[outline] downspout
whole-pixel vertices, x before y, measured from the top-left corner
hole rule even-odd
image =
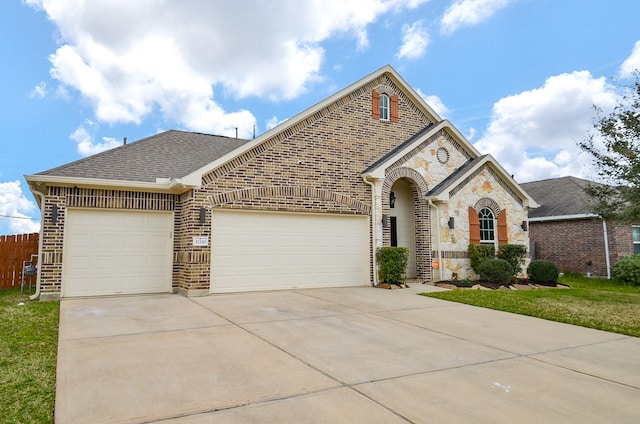
[[[608,232],[606,220],[603,219],[604,244],[605,248],[605,254],[607,273],[607,279],[611,279],[610,257],[610,254],[608,238]]]
[[[377,240],[376,235],[377,231],[376,224],[376,219],[375,214],[376,210],[375,193],[375,183],[368,180],[366,176],[362,176],[364,182],[370,186],[371,190],[371,221],[372,241],[371,254],[372,252],[373,280],[373,285],[374,287],[378,285],[376,253]]]
[[[440,281],[443,281],[443,273],[442,269],[443,265],[442,263],[440,246],[441,240],[440,228],[439,211],[438,206],[434,204],[432,200],[428,198],[428,204],[435,209],[436,215],[436,241],[437,247],[436,249],[438,258],[438,266]]]
[[[29,297],[30,301],[36,300],[40,295],[41,286],[42,258],[43,245],[44,233],[44,216],[45,198],[45,194],[39,191],[34,188],[33,193],[40,198],[41,222],[39,234],[38,249],[37,271],[36,286],[36,290],[34,294]]]

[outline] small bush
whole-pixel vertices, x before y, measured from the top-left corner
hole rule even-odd
[[[487,259],[480,264],[478,268],[478,273],[481,279],[494,283],[505,285],[509,283],[513,274],[513,266],[507,261],[503,259]]]
[[[626,283],[636,285],[640,285],[640,254],[625,257],[620,260],[614,265],[613,272],[614,277],[623,281]]]
[[[376,257],[378,264],[380,281],[383,281],[390,284],[398,284],[405,278],[409,252],[407,248],[399,247],[382,247],[376,252]]]
[[[558,279],[559,275],[559,270],[557,266],[553,263],[549,261],[543,260],[534,260],[528,265],[527,272],[531,280],[539,282],[543,282],[556,283]]]
[[[471,244],[468,249],[470,260],[470,264],[473,271],[477,274],[479,274],[479,266],[486,260],[495,258],[495,248],[493,244]]]
[[[522,267],[525,262],[525,257],[527,252],[527,248],[523,245],[513,244],[508,244],[499,246],[497,258],[507,260],[511,264],[513,269],[512,274],[514,276],[518,275],[522,271]]]

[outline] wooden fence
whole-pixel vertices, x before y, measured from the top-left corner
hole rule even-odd
[[[23,261],[30,261],[33,253],[35,256],[38,252],[38,246],[39,233],[16,235],[0,236],[0,289],[6,289],[14,287],[20,287],[21,283],[23,267]],[[29,285],[29,277],[25,275],[25,286]],[[36,277],[35,274],[32,278],[32,284],[35,285]],[[38,257],[34,257],[35,263]]]

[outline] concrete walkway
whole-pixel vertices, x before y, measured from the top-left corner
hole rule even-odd
[[[420,286],[402,290],[348,288],[232,294],[189,299],[176,295],[163,295],[63,300],[61,306],[55,423],[317,423],[565,423],[640,423],[640,339],[532,318],[437,300],[415,295],[433,287]]]

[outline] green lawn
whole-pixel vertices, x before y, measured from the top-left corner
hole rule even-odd
[[[426,296],[536,317],[640,337],[640,286],[631,286],[618,281],[595,278],[588,278],[576,275],[567,275],[561,278],[560,282],[569,285],[572,289],[543,289],[512,291],[502,290],[456,290],[423,294]]]
[[[0,290],[0,423],[53,423],[59,310],[59,302],[30,302],[27,294],[21,295],[19,289]]]

